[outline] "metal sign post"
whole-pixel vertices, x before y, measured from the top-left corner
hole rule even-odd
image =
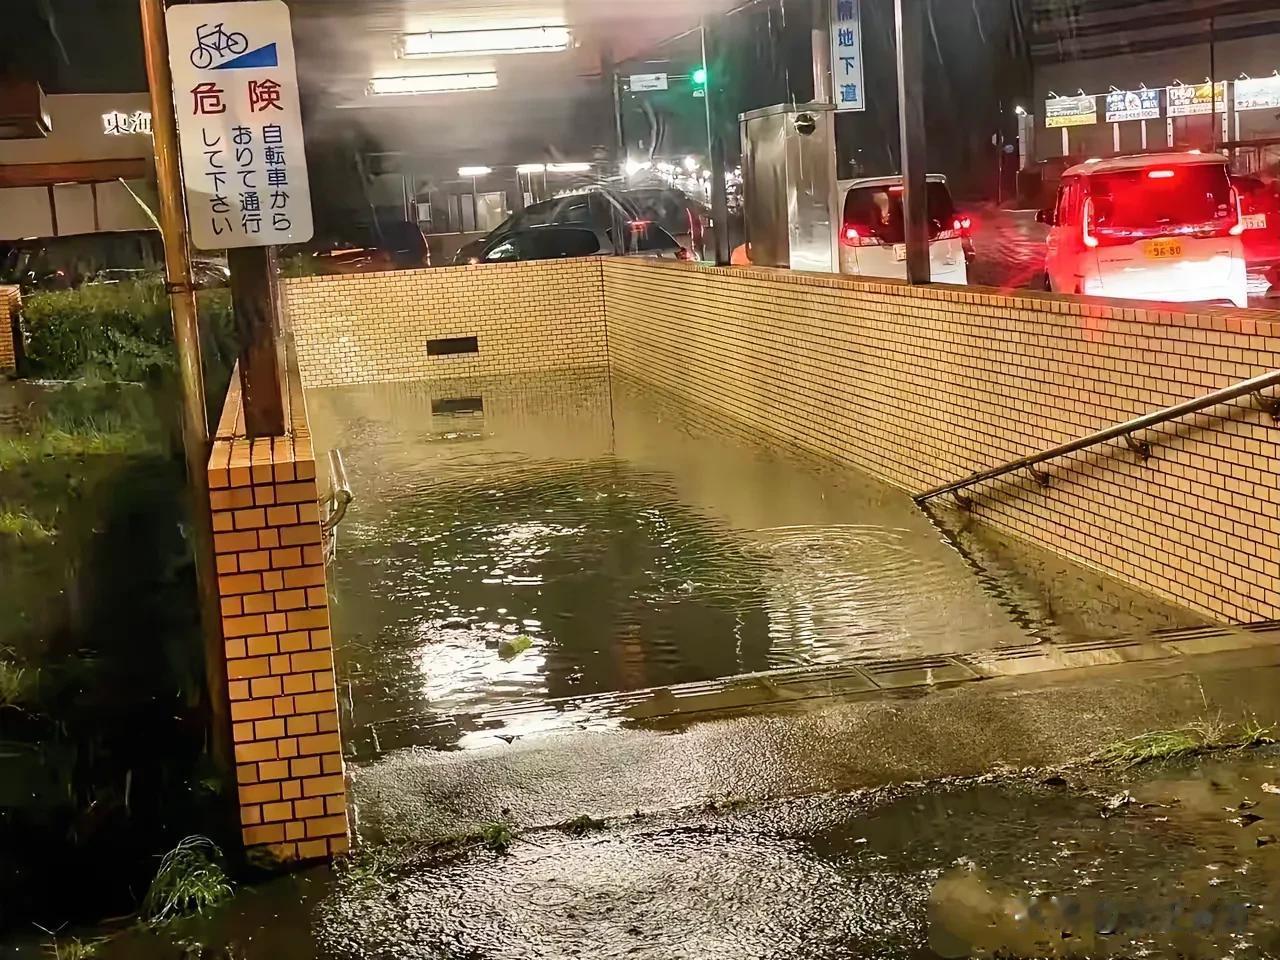
[[[202,250],[229,250],[236,320],[241,336],[240,370],[246,432],[251,437],[279,436],[285,433],[278,291],[273,244],[307,242],[313,235],[313,220],[289,9],[282,0],[251,0],[240,2],[184,4],[169,8],[166,18],[190,223],[194,244]]]
[[[903,203],[906,249],[907,279],[914,284],[925,284],[931,281],[927,192],[927,145],[924,109],[923,30],[923,0],[895,0],[895,12],[901,141],[901,164],[904,188]]]

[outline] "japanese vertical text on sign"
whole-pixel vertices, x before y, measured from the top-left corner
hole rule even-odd
[[[831,28],[833,89],[836,110],[865,110],[863,51],[860,0],[830,0],[832,9]]]
[[[297,243],[311,239],[314,230],[289,11],[283,0],[240,2],[174,5],[168,9],[166,19],[188,212],[194,246],[206,250]]]

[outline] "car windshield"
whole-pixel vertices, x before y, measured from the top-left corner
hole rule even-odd
[[[639,218],[654,221],[670,234],[687,234],[691,231],[690,210],[692,203],[675,191],[652,190],[628,191],[625,198],[635,210]]]
[[[1095,224],[1098,229],[1129,232],[1156,232],[1178,227],[1211,225],[1234,215],[1230,180],[1225,165],[1205,164],[1163,167],[1099,174],[1090,177],[1090,195],[1093,199]]]
[[[903,187],[894,185],[852,187],[846,198],[844,212],[844,226],[870,229],[874,236],[887,243],[901,243],[905,241],[905,233],[902,201]],[[928,205],[931,235],[936,236],[941,230],[949,228],[955,216],[955,207],[946,182],[929,181],[927,185]]]

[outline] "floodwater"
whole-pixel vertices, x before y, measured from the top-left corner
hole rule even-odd
[[[334,615],[350,752],[359,760],[378,755],[386,746],[378,732],[412,717],[411,743],[454,748],[486,712],[510,705],[658,687],[762,671],[969,651],[1037,640],[1094,639],[1198,622],[1195,616],[1125,589],[1099,575],[998,540],[955,514],[935,522],[915,508],[906,494],[856,473],[769,449],[694,408],[600,375],[477,382],[391,384],[315,391],[308,396],[318,448],[340,448],[357,499],[338,537]]]
[[[1086,769],[1065,772],[1065,778],[970,781],[733,808],[724,804],[572,830],[550,829],[515,837],[505,855],[474,842],[446,849],[412,848],[366,853],[335,873],[325,868],[246,891],[225,911],[154,934],[132,931],[102,949],[103,960],[191,957],[267,960],[429,957],[486,960],[574,957],[749,960],[753,958],[1166,957],[1260,960],[1280,956],[1280,841],[1280,759],[1272,749],[1122,773]]]

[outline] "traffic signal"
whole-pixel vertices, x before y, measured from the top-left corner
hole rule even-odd
[[[702,67],[695,70],[692,76],[694,85],[700,87],[706,87],[708,80],[708,73],[706,67]]]

